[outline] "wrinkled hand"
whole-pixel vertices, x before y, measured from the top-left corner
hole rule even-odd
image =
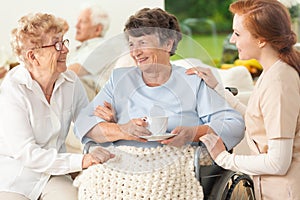
[[[224,151],[226,151],[226,149],[221,138],[220,137],[216,135],[211,133],[212,134],[205,134],[204,136],[200,137],[200,141],[201,141],[205,144],[208,151],[213,159],[215,160],[220,153]]]
[[[104,106],[100,106],[100,105],[96,107],[96,111],[95,109],[94,114],[95,115],[103,119],[108,122],[116,122],[115,116],[114,113],[115,113],[113,109],[111,104],[105,101],[104,104]]]
[[[115,155],[110,153],[110,152],[101,147],[96,147],[91,153],[87,154],[84,155],[82,162],[82,168],[85,169],[92,165],[97,164],[101,164],[114,157],[115,157]]]
[[[196,74],[205,81],[205,82],[209,87],[213,89],[217,86],[218,82],[214,75],[213,74],[210,68],[204,67],[194,67],[189,69],[185,72],[189,75]]]
[[[123,139],[131,140],[135,140],[143,142],[144,142],[148,141],[139,137],[142,136],[147,136],[151,135],[151,132],[146,128],[148,125],[148,123],[142,118],[137,118],[129,121],[128,123],[124,124],[119,124],[119,127],[121,131],[127,135],[127,136],[128,137]]]
[[[195,136],[197,135],[197,128],[195,127],[188,127],[180,126],[182,127],[177,127],[170,133],[175,134],[177,135],[169,139],[161,141],[161,144],[172,145],[170,146],[180,147],[188,143],[193,141]]]

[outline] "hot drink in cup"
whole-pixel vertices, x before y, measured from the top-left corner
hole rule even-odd
[[[168,123],[168,117],[166,116],[152,116],[150,117],[145,117],[145,121],[148,122],[148,126],[147,128],[152,134],[153,135],[162,135],[166,134]]]

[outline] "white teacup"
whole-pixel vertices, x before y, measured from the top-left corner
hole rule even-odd
[[[149,117],[146,117],[145,119],[147,123],[148,121],[148,125],[147,129],[153,134],[151,135],[161,135],[166,134],[168,123],[168,117],[166,116],[153,116]]]

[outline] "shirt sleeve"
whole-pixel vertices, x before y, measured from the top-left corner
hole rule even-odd
[[[112,103],[112,96],[111,92],[113,88],[113,80],[112,75],[109,80],[105,86],[103,88],[96,96],[86,107],[81,110],[74,124],[74,131],[75,135],[79,138],[82,143],[85,143],[89,140],[85,136],[94,126],[101,122],[102,122],[106,121],[102,119],[101,118],[94,115],[94,112],[97,106],[102,105],[103,107],[105,101]]]
[[[21,151],[14,153],[14,158],[19,160],[27,167],[37,172],[46,173],[53,175],[60,175],[80,171],[82,170],[82,166],[83,154],[58,153],[57,149],[52,148],[48,149],[44,149],[37,145],[33,143],[29,143],[23,147]]]
[[[239,155],[231,154],[225,151],[218,155],[215,161],[218,165],[226,169],[236,171],[240,171],[247,174],[252,175],[261,175],[265,174],[278,175],[284,175],[287,171],[290,165],[292,159],[293,143],[292,139],[274,139],[268,141],[268,146],[269,148],[267,154],[251,155]]]
[[[238,111],[244,116],[246,111],[246,105],[245,105],[239,101],[239,99],[235,97],[234,96],[230,91],[226,90],[222,84],[218,83],[216,87],[214,89],[217,93],[223,97],[229,104],[231,106]]]
[[[75,99],[74,103],[73,104],[73,113],[74,113],[72,121],[74,122],[77,118],[79,114],[80,111],[88,105],[88,101],[89,101],[85,90],[83,85],[79,78],[77,77],[75,81],[75,85],[73,95],[73,99]]]
[[[240,142],[244,136],[245,126],[243,118],[241,114],[228,105],[226,101],[219,95],[215,91],[210,88],[202,81],[202,85],[201,83],[200,86],[197,99],[198,99],[197,108],[200,119],[204,125],[205,123],[212,128],[216,134],[220,136],[224,142],[227,149],[230,150]]]
[[[82,161],[83,155],[79,155],[67,153],[59,153],[54,144],[39,144],[36,140],[32,127],[32,122],[30,119],[31,115],[28,113],[30,112],[29,105],[25,103],[30,100],[19,92],[17,88],[9,87],[1,91],[0,104],[1,113],[0,116],[0,124],[2,133],[0,135],[1,144],[3,144],[1,151],[3,155],[8,156],[20,162],[24,166],[36,172],[45,172],[54,175],[59,175],[82,170]],[[51,141],[51,134],[44,130],[45,136],[46,140]]]
[[[264,76],[266,82],[261,88],[260,107],[263,117],[266,133],[268,139],[285,138],[294,138],[296,130],[297,123],[300,107],[299,78],[298,74],[288,72],[292,69],[287,69],[286,72],[280,73],[267,74],[270,76]],[[274,70],[270,72],[274,72]]]

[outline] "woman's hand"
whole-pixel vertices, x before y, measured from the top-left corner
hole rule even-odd
[[[218,85],[218,81],[217,80],[213,74],[210,68],[204,67],[194,67],[186,70],[186,74],[190,75],[195,74],[196,74],[205,81],[205,82],[209,87],[213,89]]]
[[[171,145],[171,146],[180,147],[190,142],[194,141],[194,138],[197,137],[197,127],[187,127],[181,126],[183,127],[177,127],[170,133],[175,134],[177,135],[169,139],[161,141],[162,144]]]
[[[203,135],[205,136],[200,137],[200,141],[201,141],[205,144],[208,151],[213,159],[215,160],[220,153],[224,151],[226,151],[225,145],[223,143],[222,139],[218,136],[212,133],[208,134]]]
[[[141,118],[135,118],[137,119],[133,119],[128,122],[124,124],[119,124],[112,122],[103,122],[99,123],[90,130],[86,135],[88,137],[99,143],[109,142],[113,142],[119,140],[135,140],[141,142],[146,142],[147,140],[140,138],[140,136],[151,135],[151,132],[145,127],[149,124]]]
[[[114,111],[111,104],[105,101],[104,104],[104,106],[97,106],[95,112],[94,110],[94,115],[95,115],[103,119],[108,122],[116,122],[115,118]]]
[[[119,124],[119,127],[121,131],[125,134],[125,138],[123,139],[130,140],[135,140],[143,142],[146,142],[146,140],[139,137],[142,136],[147,136],[151,135],[151,132],[146,128],[148,125],[148,123],[142,118],[137,118],[131,120],[125,124]]]
[[[85,169],[92,165],[97,164],[101,164],[114,157],[115,157],[115,155],[110,153],[110,152],[101,147],[96,147],[91,153],[87,154],[84,155],[82,162],[82,168]]]

